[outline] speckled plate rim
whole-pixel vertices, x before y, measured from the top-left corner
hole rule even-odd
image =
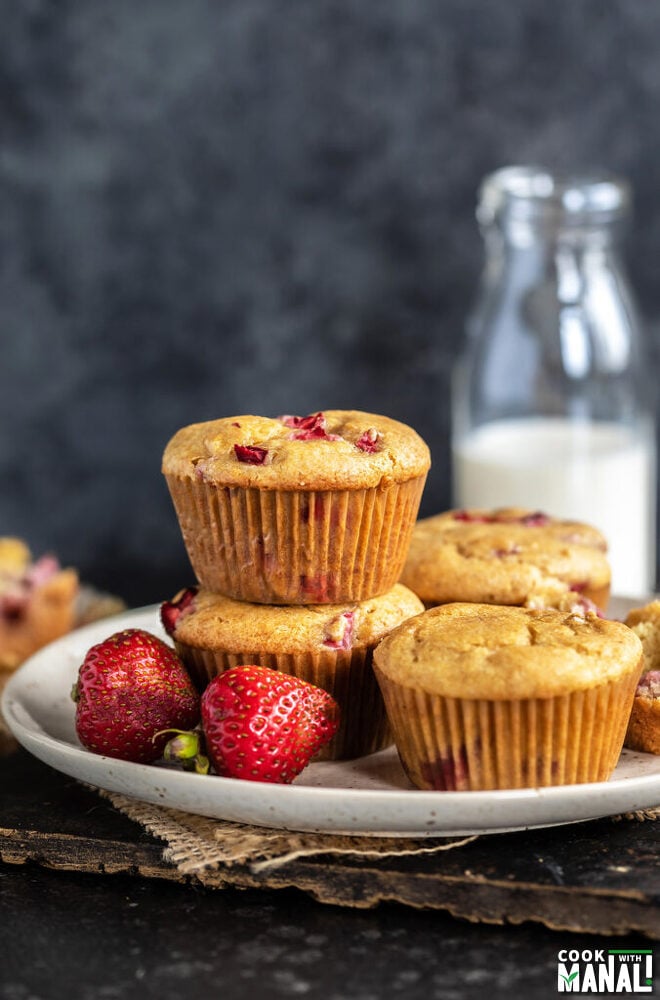
[[[6,722],[18,742],[37,758],[61,772],[107,791],[116,792],[150,803],[218,819],[290,831],[378,836],[429,837],[497,833],[583,821],[660,806],[660,757],[624,751],[609,782],[532,789],[483,792],[430,792],[413,789],[404,775],[394,747],[354,761],[317,763],[309,766],[292,785],[276,785],[187,773],[164,766],[140,765],[96,755],[82,748],[75,735],[74,707],[69,694],[87,648],[123,627],[144,628],[164,638],[156,606],[130,611],[78,629],[35,654],[10,679],[3,694],[2,709]],[[649,599],[612,599],[612,614],[621,616],[630,607]]]

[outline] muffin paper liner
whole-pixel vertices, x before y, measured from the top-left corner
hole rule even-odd
[[[254,664],[281,671],[313,684],[329,692],[338,703],[340,710],[340,727],[332,740],[321,749],[315,760],[336,760],[351,759],[375,752],[392,743],[392,736],[380,690],[372,669],[372,647],[366,647],[349,650],[326,650],[292,654],[275,654],[259,652],[232,653],[207,651],[185,644],[175,642],[175,647],[199,691],[203,691],[212,678],[232,667],[245,664]]]
[[[216,486],[170,475],[166,477],[190,561],[199,582],[204,587],[239,600],[258,603],[282,604],[343,603],[364,600],[388,591],[397,581],[403,569],[427,474],[384,488],[329,491],[285,491]]]
[[[625,734],[639,671],[630,671],[615,681],[566,695],[542,699],[492,701],[449,698],[413,690],[391,681],[378,668],[374,668],[382,691],[402,764],[411,780],[418,788],[434,790],[484,790],[521,788],[603,781],[608,779],[617,763]]]

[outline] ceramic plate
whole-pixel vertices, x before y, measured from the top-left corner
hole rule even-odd
[[[81,628],[40,651],[22,666],[6,685],[2,703],[5,719],[15,737],[30,753],[58,770],[106,790],[122,793],[145,801],[219,819],[289,830],[386,836],[436,837],[473,833],[491,833],[576,822],[660,805],[660,757],[624,751],[610,782],[522,790],[479,792],[430,792],[413,789],[404,774],[394,747],[350,762],[320,762],[309,766],[292,785],[276,785],[187,773],[164,766],[132,764],[91,753],[82,748],[75,735],[74,707],[69,694],[87,648],[117,630],[129,627],[145,628],[164,638],[156,607],[136,610]],[[612,614],[622,616],[628,607],[645,601],[613,601]]]

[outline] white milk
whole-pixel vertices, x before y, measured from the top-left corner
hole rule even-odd
[[[491,422],[472,432],[453,449],[454,505],[461,507],[478,506],[489,508],[504,506],[521,506],[544,511],[550,515],[583,521],[599,528],[608,539],[613,593],[637,596],[649,594],[655,587],[655,456],[652,433],[637,433],[613,423],[577,424],[561,418],[531,418]]]

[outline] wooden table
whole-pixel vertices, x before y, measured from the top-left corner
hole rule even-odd
[[[388,900],[411,907],[441,910],[475,921],[519,923],[532,920],[549,928],[609,935],[633,932],[660,939],[660,821],[605,820],[526,832],[479,837],[471,843],[444,853],[414,857],[358,858],[322,856],[296,860],[277,870],[253,873],[248,865],[230,865],[220,872],[224,885],[261,890],[299,889],[324,903],[363,908]],[[191,881],[163,859],[163,844],[112,807],[94,791],[38,762],[21,749],[0,761],[0,860],[12,865],[32,862],[48,868],[107,875],[117,873],[176,882]]]

